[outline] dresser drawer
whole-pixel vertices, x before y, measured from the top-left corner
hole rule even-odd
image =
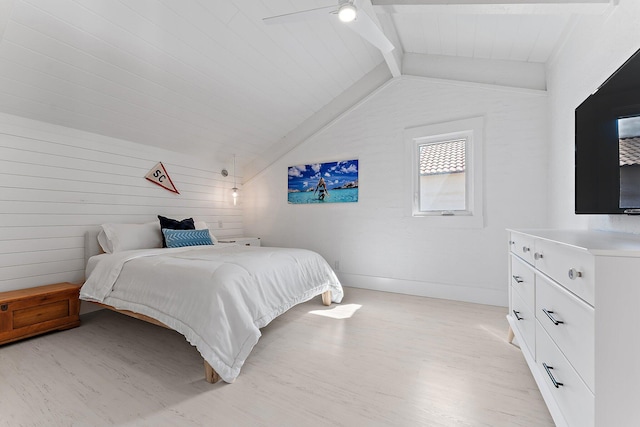
[[[536,249],[537,259],[535,264],[536,268],[549,276],[573,293],[578,296],[594,307],[595,293],[595,274],[594,259],[592,255],[585,251],[574,247],[545,240],[538,240],[536,243]]]
[[[539,373],[547,387],[557,403],[566,421],[568,426],[589,427],[594,426],[594,411],[595,399],[593,394],[560,351],[554,344],[552,340],[542,327],[537,327],[536,332],[536,363]],[[553,384],[554,380],[558,383],[557,387]]]
[[[534,244],[535,240],[533,237],[526,235],[512,232],[510,235],[509,245],[511,253],[515,254],[524,260],[533,265],[534,261],[533,255],[535,250],[535,246]]]
[[[535,290],[535,273],[531,266],[516,256],[512,255],[510,256],[511,268],[511,278],[510,276],[512,290],[516,291],[530,310],[534,312]]]
[[[510,316],[513,318],[514,322],[513,322],[523,338],[525,342],[519,344],[523,344],[528,350],[531,355],[535,354],[535,333],[536,323],[533,311],[525,304],[520,296],[516,292],[512,292],[511,297],[511,309]]]
[[[590,389],[594,392],[594,309],[583,301],[573,295],[557,284],[538,274],[536,278],[536,317],[539,322]]]

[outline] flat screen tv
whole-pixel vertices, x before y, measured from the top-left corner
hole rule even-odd
[[[640,49],[629,59],[575,110],[575,214],[640,214]]]

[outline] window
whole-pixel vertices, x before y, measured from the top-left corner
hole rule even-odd
[[[453,220],[449,219],[431,220],[439,225],[483,227],[482,206],[482,166],[483,118],[469,119],[424,126],[405,130],[405,139],[411,163],[411,195],[412,215],[416,217],[458,217]]]
[[[449,141],[422,143],[417,144],[419,169],[419,211],[424,212],[438,211],[442,212],[465,211],[467,205],[466,201],[465,158],[467,139],[463,138]]]

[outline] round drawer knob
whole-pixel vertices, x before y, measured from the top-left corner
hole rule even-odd
[[[582,272],[578,271],[574,268],[572,268],[568,271],[568,275],[571,280],[575,280],[577,278],[582,277]]]
[[[534,259],[537,260],[541,259],[543,258],[543,254],[541,253],[536,252],[535,254],[534,252]]]
[[[522,251],[525,253],[530,251],[531,249],[529,247],[523,246]]]

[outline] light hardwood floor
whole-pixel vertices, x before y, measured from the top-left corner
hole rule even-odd
[[[0,426],[307,426],[554,426],[519,349],[506,342],[507,326],[504,308],[348,288],[342,304],[324,308],[319,297],[293,308],[267,326],[235,383],[206,384],[200,354],[177,333],[106,310],[83,315],[80,327],[0,347]]]

